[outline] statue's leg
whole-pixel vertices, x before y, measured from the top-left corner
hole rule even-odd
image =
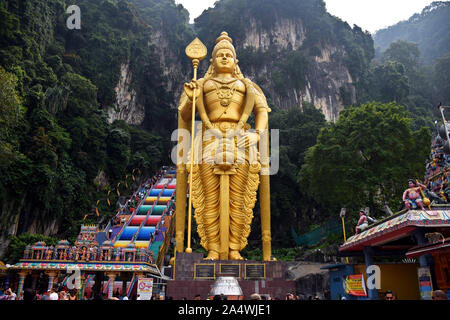
[[[247,160],[244,164],[240,164],[237,169],[237,173],[230,176],[230,235],[229,239],[230,247],[229,259],[243,259],[239,253],[247,244],[247,239],[250,233],[250,229],[253,216],[253,210],[256,200],[256,193],[259,183],[259,171],[251,172]]]
[[[201,241],[206,250],[208,250],[208,255],[207,259],[211,259],[218,260],[219,258],[220,245],[219,212],[219,196],[220,186],[219,181],[220,177],[213,173],[213,165],[207,164],[200,164],[200,175],[202,183],[204,196],[204,208],[202,213],[201,222],[198,227],[200,236],[204,235]]]
[[[411,205],[410,201],[406,200],[404,202],[405,205],[408,210],[411,210]]]
[[[416,203],[418,207],[422,210],[425,210],[423,203],[421,199],[416,199]]]
[[[239,253],[240,249],[245,247],[247,243],[247,239],[242,236],[247,233],[245,229],[250,229],[245,223],[245,214],[243,210],[244,204],[244,195],[248,173],[248,164],[242,164],[238,166],[236,174],[231,175],[230,180],[230,224],[229,247],[229,258],[233,260],[238,259],[243,259]]]

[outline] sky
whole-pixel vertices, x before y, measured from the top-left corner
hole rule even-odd
[[[363,29],[373,33],[380,29],[390,26],[402,20],[406,20],[415,13],[420,13],[424,7],[433,2],[433,0],[325,0],[327,11],[331,14],[338,17],[344,21],[348,22],[350,26],[357,25]],[[190,12],[190,22],[193,23],[195,18],[199,16],[206,8],[213,7],[216,0],[175,0],[176,3],[180,3]]]

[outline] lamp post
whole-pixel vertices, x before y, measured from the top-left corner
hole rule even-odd
[[[345,224],[344,220],[346,212],[346,208],[341,208],[340,216],[341,218],[343,230],[344,242],[346,242],[346,235],[345,228]],[[346,263],[349,264],[348,257],[346,257]]]

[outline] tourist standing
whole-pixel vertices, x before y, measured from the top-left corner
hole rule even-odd
[[[12,288],[8,288],[6,291],[6,292],[7,297],[8,295],[7,300],[16,300],[17,298],[16,294],[10,289]]]
[[[59,300],[59,298],[57,292],[56,293],[55,289],[51,289],[49,297],[49,300]]]
[[[68,296],[68,300],[74,301],[72,300],[77,300],[77,291],[74,289],[70,291]]]

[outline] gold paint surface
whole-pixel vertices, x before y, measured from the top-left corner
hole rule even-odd
[[[235,49],[230,38],[226,32],[222,32],[214,47],[210,66],[203,78],[196,79],[197,62],[207,56],[206,49],[199,39],[194,39],[186,49],[186,54],[194,63],[194,80],[185,84],[178,108],[178,129],[191,130],[191,147],[186,146],[186,139],[179,135],[178,144],[180,159],[177,164],[176,247],[178,252],[183,252],[186,211],[187,183],[189,185],[189,203],[192,202],[200,243],[208,252],[206,259],[241,260],[240,251],[246,247],[258,191],[260,196],[263,257],[265,261],[271,260],[270,205],[269,175],[261,175],[260,149],[258,151],[259,131],[268,130],[268,114],[270,110],[262,90],[250,80],[244,77],[239,67]],[[192,116],[195,112],[199,114],[202,124],[193,138],[194,125]],[[247,121],[252,112],[255,116],[255,132],[249,132],[250,126]],[[188,248],[190,248],[190,227],[191,207],[188,203]],[[267,158],[268,142],[266,144],[261,157]],[[267,133],[260,138],[267,139]]]

